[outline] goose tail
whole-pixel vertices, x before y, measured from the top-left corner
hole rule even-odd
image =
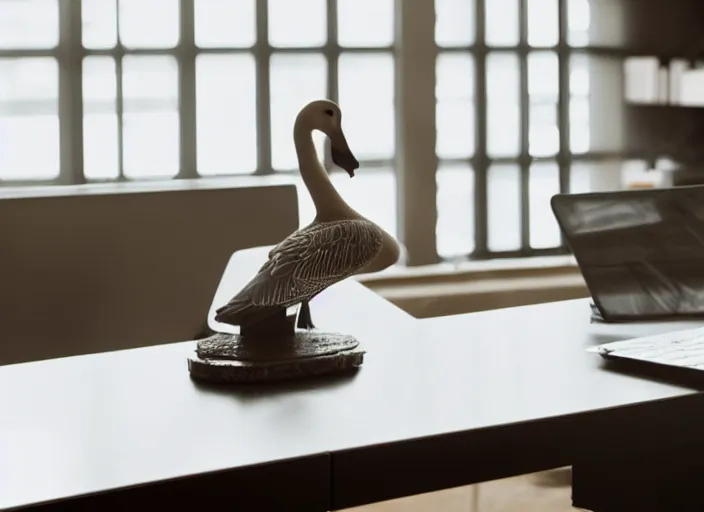
[[[235,326],[241,326],[257,324],[280,313],[283,308],[276,306],[255,306],[250,303],[231,302],[221,307],[216,310],[215,321]]]

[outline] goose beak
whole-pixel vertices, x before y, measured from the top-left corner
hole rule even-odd
[[[359,163],[352,153],[349,147],[344,134],[340,128],[331,135],[331,155],[334,164],[343,169],[346,170],[350,177],[354,177],[354,173],[357,168],[359,168]]]

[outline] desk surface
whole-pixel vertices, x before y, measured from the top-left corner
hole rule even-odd
[[[589,306],[586,299],[426,320],[414,319],[354,281],[347,281],[334,286],[312,302],[312,315],[319,328],[355,334],[368,351],[363,367],[354,377],[265,387],[217,389],[195,384],[188,376],[186,360],[196,346],[191,342],[0,367],[0,510],[34,503],[209,472],[329,454],[332,458],[332,505],[336,508],[562,465],[600,444],[588,435],[608,432],[625,440],[631,424],[624,424],[623,406],[678,397],[697,397],[694,389],[602,370],[599,356],[584,351],[593,344],[699,325],[695,323],[609,326],[589,323]],[[238,289],[259,266],[266,251],[258,249],[235,253],[217,293],[213,308]],[[655,408],[632,408],[627,416],[633,423],[659,415]],[[664,421],[647,421],[654,429],[663,428]]]

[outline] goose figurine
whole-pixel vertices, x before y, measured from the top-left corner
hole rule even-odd
[[[311,299],[332,285],[352,275],[380,271],[396,263],[400,255],[400,247],[394,238],[373,222],[365,218],[348,205],[336,190],[323,166],[318,159],[312,136],[314,130],[319,130],[329,137],[333,162],[353,177],[360,164],[350,150],[341,125],[342,115],[338,104],[328,100],[318,100],[305,105],[296,117],[293,132],[294,142],[301,176],[315,206],[316,215],[312,223],[288,236],[269,252],[268,259],[253,278],[225,305],[216,310],[215,321],[240,326],[240,332],[273,321],[285,314],[287,308],[299,305],[297,327],[301,329],[314,329],[309,306]]]

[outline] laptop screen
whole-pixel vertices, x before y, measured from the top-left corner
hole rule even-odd
[[[582,194],[560,194],[552,198],[551,205],[560,227],[574,254],[593,299],[605,321],[666,318],[675,316],[704,315],[704,186],[664,189],[637,190]]]

